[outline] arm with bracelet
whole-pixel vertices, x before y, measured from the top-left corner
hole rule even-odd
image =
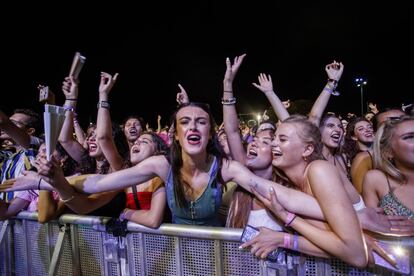
[[[233,64],[231,64],[230,58],[226,58],[226,70],[223,82],[223,95],[222,99],[223,111],[223,119],[224,127],[230,152],[233,159],[245,164],[246,154],[242,141],[240,134],[239,126],[239,122],[235,105],[236,100],[233,93],[233,82],[242,63],[244,58],[247,55],[243,54],[243,55],[235,57]]]
[[[62,90],[65,96],[65,102],[64,107],[66,111],[66,117],[58,140],[71,157],[77,162],[80,163],[82,160],[82,156],[85,150],[81,144],[75,139],[73,135],[74,131],[74,124],[73,120],[74,116],[74,112],[76,108],[78,96],[78,81],[72,77],[66,77],[63,83]]]
[[[328,76],[327,82],[319,96],[313,105],[311,110],[309,114],[309,120],[313,123],[319,126],[320,121],[327,105],[329,101],[331,95],[335,95],[335,91],[339,81],[342,75],[344,67],[342,63],[334,61],[333,63],[326,65],[325,70]]]
[[[97,141],[99,145],[102,150],[104,156],[109,163],[112,171],[120,170],[123,166],[124,162],[122,157],[118,151],[115,144],[112,131],[112,124],[111,120],[108,100],[109,94],[113,87],[118,77],[118,72],[113,76],[105,72],[101,72],[101,79],[99,87],[99,99],[96,131]]]

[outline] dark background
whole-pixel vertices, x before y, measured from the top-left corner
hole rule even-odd
[[[376,102],[380,108],[413,101],[412,83],[413,31],[413,10],[408,8],[409,4],[396,5],[396,1],[383,4],[345,2],[307,3],[273,1],[271,5],[255,1],[233,4],[201,1],[197,3],[167,3],[157,2],[145,3],[137,2],[128,5],[96,3],[88,7],[71,2],[70,6],[46,6],[18,3],[11,7],[2,9],[2,87],[0,108],[7,113],[18,107],[30,107],[41,112],[36,85],[41,84],[49,85],[57,96],[57,104],[63,104],[63,96],[60,90],[62,81],[68,73],[74,53],[78,50],[88,59],[80,75],[79,118],[84,126],[96,117],[97,91],[100,71],[121,74],[110,96],[112,116],[117,122],[130,113],[140,114],[155,128],[157,113],[163,117],[163,125],[176,106],[175,96],[178,91],[177,83],[181,83],[187,90],[191,99],[210,103],[218,122],[222,117],[221,107],[222,83],[225,70],[225,58],[248,53],[235,82],[235,93],[239,113],[259,112],[269,107],[264,95],[251,85],[262,71],[272,75],[275,89],[282,100],[316,99],[326,81],[325,65],[335,59],[344,63],[345,71],[337,89],[343,94],[339,97],[332,97],[327,110],[345,114],[349,112],[360,113],[360,91],[354,84],[355,77],[362,76],[369,80],[364,92],[364,100]]]

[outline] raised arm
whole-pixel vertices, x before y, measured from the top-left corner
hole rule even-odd
[[[187,103],[189,103],[189,98],[187,93],[183,86],[180,84],[178,84],[178,86],[180,90],[180,92],[178,92],[176,96],[176,100],[179,105]]]
[[[76,108],[78,97],[78,81],[71,77],[66,77],[63,83],[62,90],[65,96],[65,102],[64,107],[66,111],[66,117],[59,137],[59,141],[64,148],[68,153],[76,162],[80,163],[82,159],[82,156],[85,150],[79,142],[74,139],[73,134],[73,113]]]
[[[259,84],[253,83],[253,85],[265,94],[265,95],[268,99],[279,120],[282,121],[290,116],[285,106],[284,102],[281,102],[281,101],[274,91],[273,86],[272,80],[270,75],[266,76],[265,74],[261,73],[258,77]]]
[[[339,63],[335,61],[325,66],[325,70],[327,74],[328,78],[327,84],[324,87],[322,91],[312,107],[309,116],[309,120],[316,125],[319,126],[320,121],[327,105],[331,95],[334,91],[342,75],[344,67],[342,63]]]
[[[123,166],[124,162],[116,147],[112,133],[112,125],[108,103],[108,97],[110,92],[118,77],[118,72],[113,76],[105,72],[101,72],[101,79],[99,87],[99,98],[96,134],[97,132],[97,140],[102,150],[103,154],[108,161],[112,170],[120,170]]]
[[[243,147],[242,140],[240,136],[239,126],[239,122],[235,105],[235,100],[233,92],[233,81],[237,74],[239,68],[242,63],[244,58],[247,54],[243,54],[243,55],[235,57],[232,65],[229,58],[226,58],[226,70],[223,82],[223,96],[222,100],[223,108],[223,117],[225,133],[226,133],[230,152],[233,159],[238,161],[244,164],[245,162],[246,155],[245,151]]]

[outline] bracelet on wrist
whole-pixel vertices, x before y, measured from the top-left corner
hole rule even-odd
[[[98,110],[99,108],[103,108],[110,109],[110,105],[108,101],[99,101],[97,105]]]
[[[222,92],[229,93],[233,93],[233,91],[231,90],[225,90]]]
[[[234,105],[236,103],[236,99],[237,98],[234,97],[226,99],[222,98],[222,104],[225,105]]]
[[[77,101],[77,99],[75,98],[69,98],[68,100],[68,98],[65,100],[72,101]]]
[[[296,214],[288,212],[286,219],[285,224],[286,227],[290,226],[290,225],[296,217]]]
[[[39,190],[41,190],[41,186],[40,188],[42,179],[41,176],[38,182],[38,186],[37,190],[41,191]]]
[[[62,202],[67,203],[73,200],[75,197],[73,194],[72,196],[67,199],[65,199],[61,198]]]

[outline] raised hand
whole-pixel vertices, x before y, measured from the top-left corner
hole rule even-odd
[[[226,61],[226,69],[225,76],[223,82],[225,86],[228,85],[232,86],[233,81],[236,76],[240,66],[241,65],[246,54],[242,54],[244,55],[236,56],[234,59],[234,61],[232,65],[231,62],[229,58],[227,56]]]
[[[180,92],[177,93],[176,98],[177,103],[180,105],[184,104],[189,103],[189,99],[188,95],[186,91],[181,84],[178,84],[179,89],[180,87]]]
[[[117,79],[119,74],[117,73],[113,76],[105,72],[101,72],[101,78],[99,88],[99,93],[105,94],[108,95],[111,90]]]
[[[289,108],[291,104],[290,103],[290,99],[287,100],[282,102],[285,108],[288,109]]]
[[[62,90],[64,94],[66,99],[71,99],[73,100],[78,98],[78,80],[75,80],[71,75],[70,77],[66,77],[64,81],[62,86]]]
[[[52,154],[50,162],[49,160],[48,162],[46,158],[41,158],[39,162],[40,164],[38,172],[41,177],[45,179],[46,182],[53,186],[57,186],[65,177],[62,169],[60,165],[59,160],[58,162]]]
[[[252,83],[253,85],[264,93],[274,93],[273,89],[273,85],[272,80],[270,75],[266,76],[266,74],[262,73],[258,76],[258,78],[259,84],[255,83]]]
[[[333,79],[331,80],[339,81],[342,75],[344,69],[344,65],[340,62],[339,63],[335,61],[334,62],[329,64],[325,66],[325,70],[328,76],[328,79]]]

